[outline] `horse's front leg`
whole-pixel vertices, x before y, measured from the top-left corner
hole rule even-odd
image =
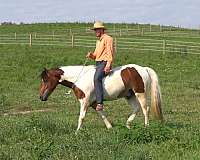
[[[106,113],[103,111],[97,111],[97,112],[101,117],[105,124],[108,129],[112,128],[112,126],[110,122],[108,120],[106,116]],[[96,112],[96,105],[98,104],[94,103],[91,105],[92,107]]]
[[[82,124],[86,114],[88,107],[88,102],[87,104],[86,100],[82,100],[84,99],[80,100],[80,113],[78,121],[78,126],[76,132],[81,128]]]
[[[108,129],[112,128],[112,126],[110,122],[108,120],[106,116],[106,113],[103,111],[97,111],[101,117],[105,124]]]

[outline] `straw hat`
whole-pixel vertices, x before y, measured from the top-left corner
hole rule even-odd
[[[106,29],[102,22],[98,21],[96,23],[95,21],[93,28],[90,30],[101,29]]]

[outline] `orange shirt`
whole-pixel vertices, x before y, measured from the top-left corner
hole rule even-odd
[[[113,38],[110,36],[106,34],[104,34],[99,38],[101,39],[97,40],[96,44],[96,48],[93,54],[95,61],[103,61],[101,60],[107,61],[112,63],[113,59],[114,51],[113,42]]]

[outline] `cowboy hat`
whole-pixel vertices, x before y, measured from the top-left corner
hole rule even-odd
[[[90,30],[100,29],[104,29],[105,30],[106,29],[102,22],[98,21],[96,23],[95,21],[93,28]]]

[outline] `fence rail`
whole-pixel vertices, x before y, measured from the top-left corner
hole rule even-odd
[[[94,36],[92,36],[86,35],[88,36],[80,35],[68,35],[60,34],[62,35],[55,34],[51,35],[33,34],[6,34],[8,35],[3,34],[5,35],[0,35],[0,44],[23,44],[32,46],[33,45],[56,45],[60,46],[77,47],[95,47],[96,40]],[[179,41],[165,40],[146,39],[142,39],[134,37],[129,38],[121,37],[115,37],[114,40],[115,47],[116,51],[119,50],[129,49],[138,50],[162,52],[164,54],[167,52],[175,53],[194,54],[200,54],[200,43],[192,42]]]

